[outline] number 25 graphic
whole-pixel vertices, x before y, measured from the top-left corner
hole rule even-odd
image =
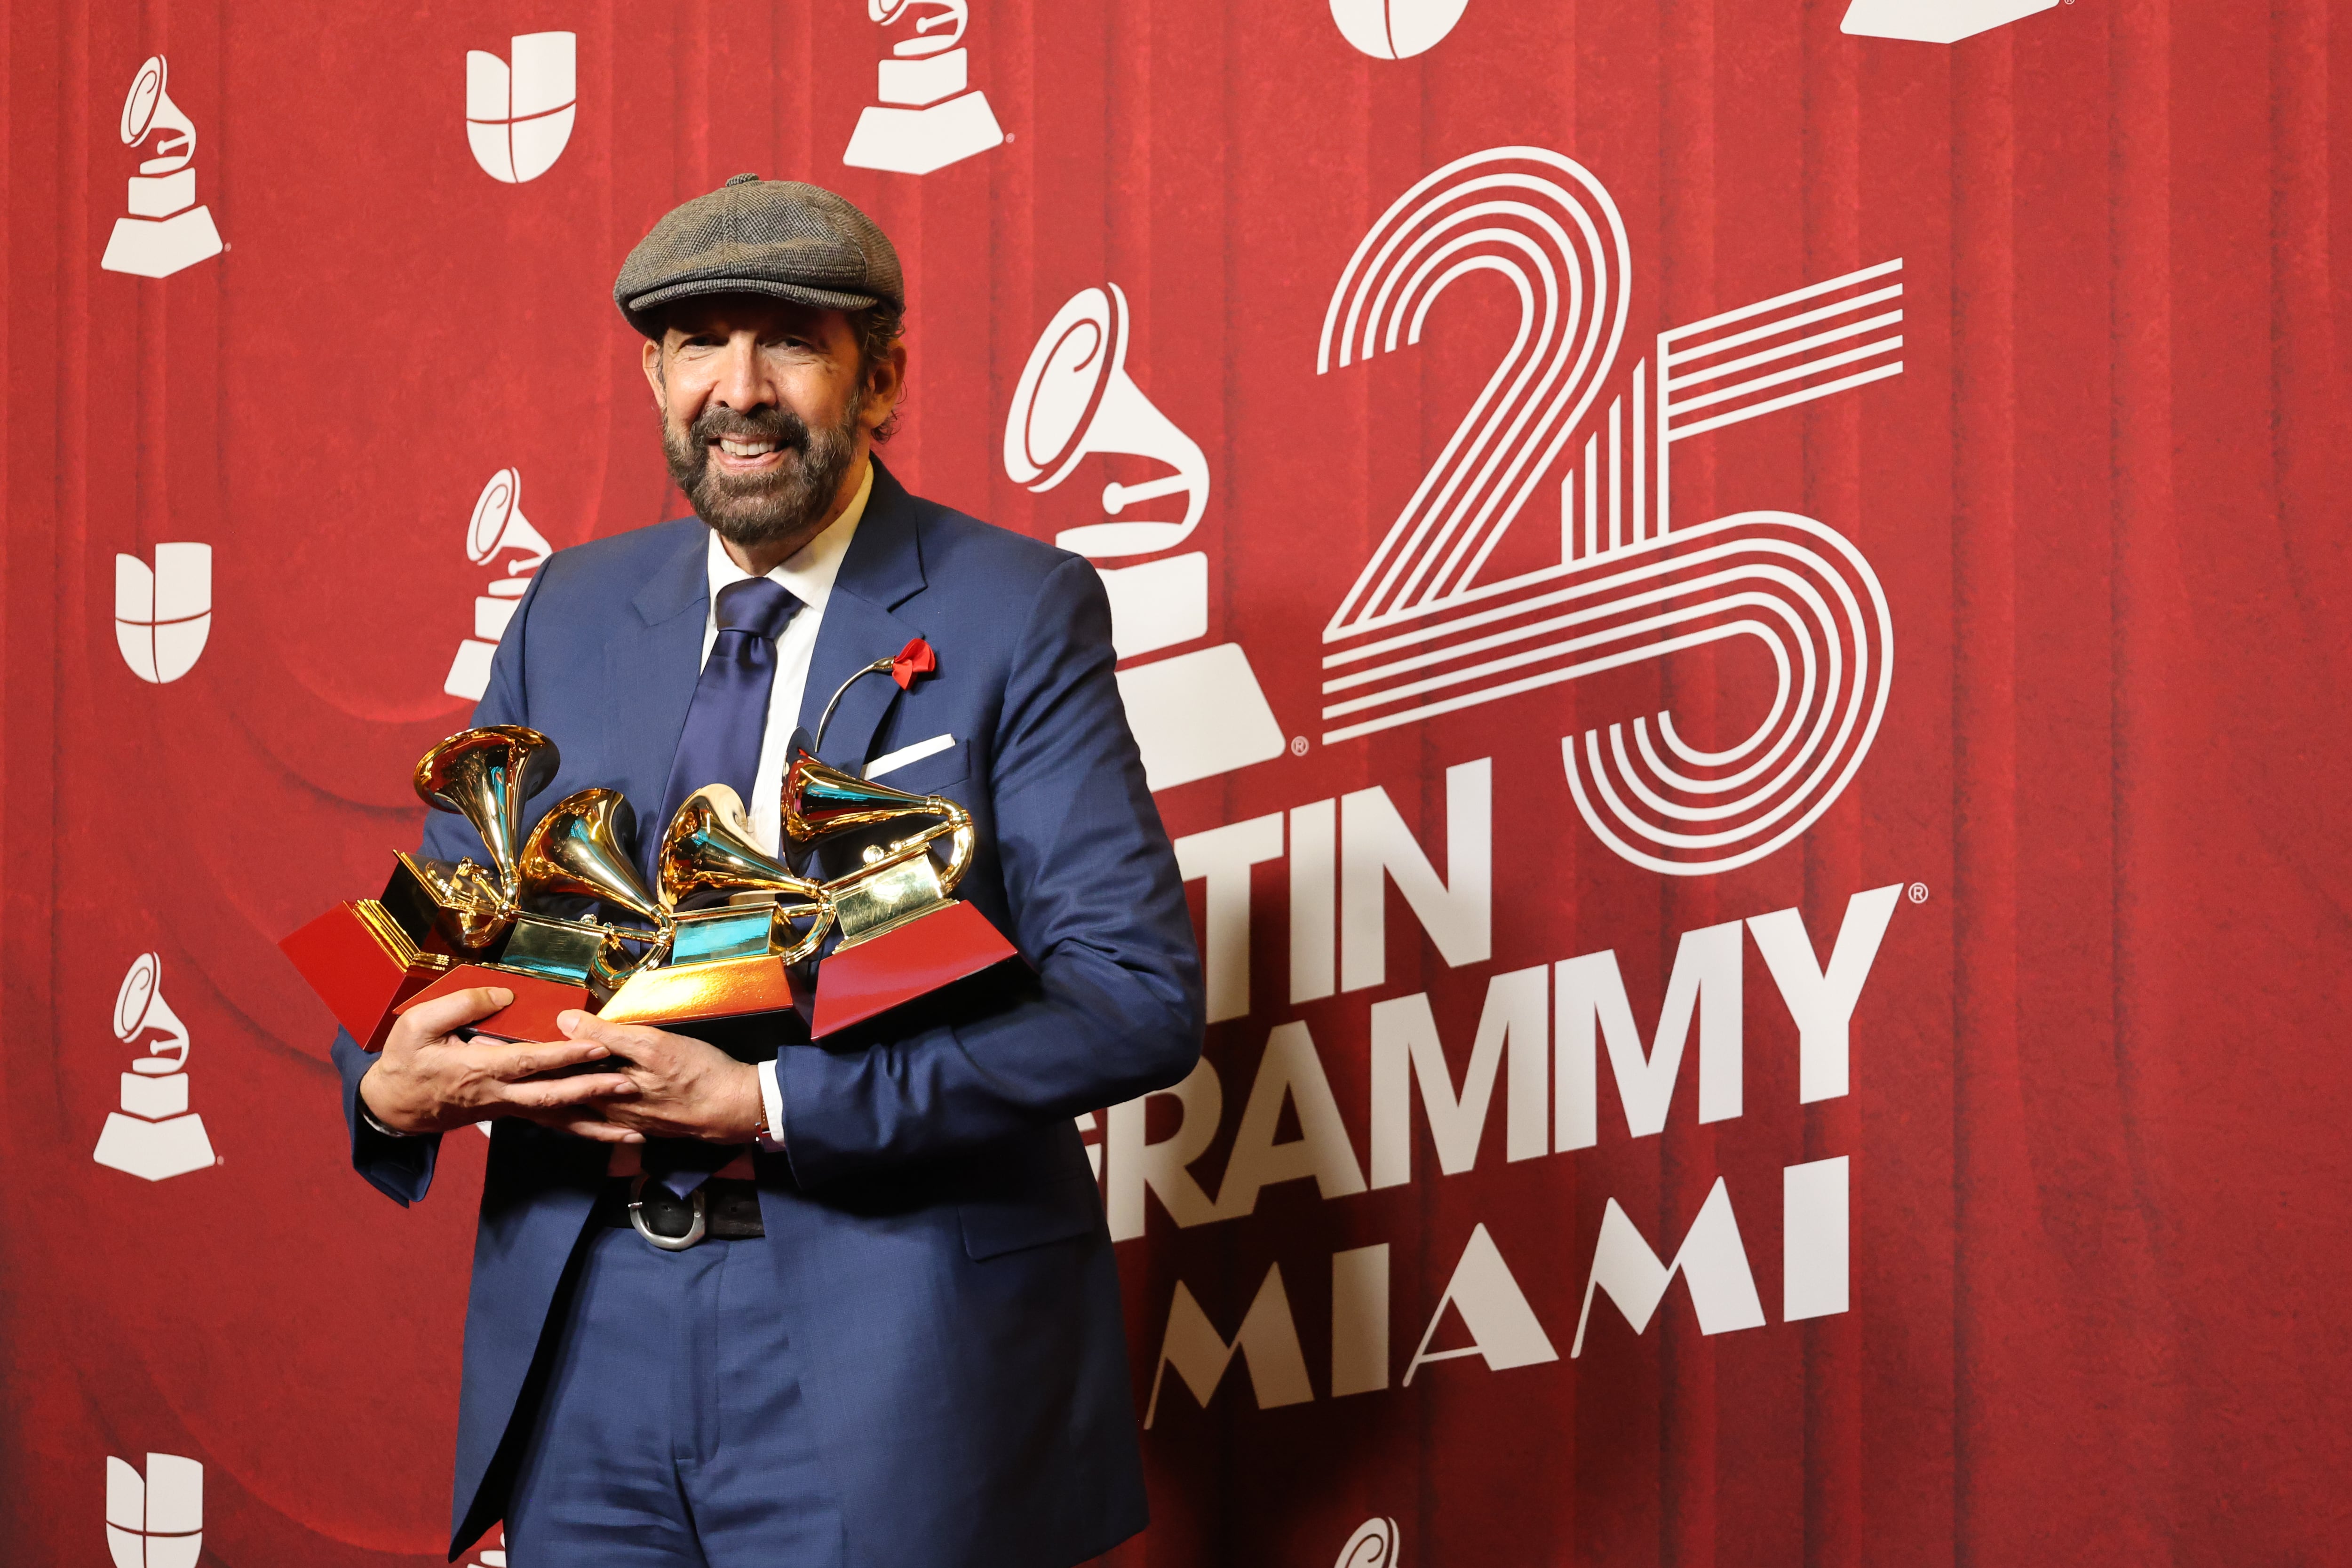
[[[1563,738],[1566,775],[1582,818],[1618,856],[1661,873],[1696,877],[1748,865],[1785,846],[1821,817],[1855,773],[1883,719],[1891,677],[1892,621],[1876,574],[1849,541],[1821,522],[1783,510],[1748,510],[1687,527],[1670,523],[1670,459],[1675,444],[1719,428],[1902,373],[1900,258],[1665,331],[1603,415],[1595,408],[1622,341],[1628,312],[1629,249],[1620,213],[1597,178],[1570,159],[1545,149],[1505,146],[1459,159],[1428,175],[1394,202],[1357,246],[1327,309],[1317,367],[1325,374],[1419,342],[1431,306],[1462,278],[1497,273],[1516,287],[1522,311],[1515,340],[1324,629],[1323,738],[1327,744],[1707,645],[1751,639],[1774,664],[1778,691],[1754,731],[1722,751],[1688,744],[1666,711]],[[1538,489],[1559,496],[1559,563],[1504,580],[1481,582],[1480,571]]]

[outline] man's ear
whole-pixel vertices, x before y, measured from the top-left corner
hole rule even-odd
[[[663,346],[659,341],[648,339],[644,345],[642,364],[657,407],[667,416],[667,396],[662,370]]]
[[[890,417],[905,394],[908,356],[903,339],[892,342],[887,351],[868,368],[866,406],[861,415],[861,422],[868,432],[877,428]]]

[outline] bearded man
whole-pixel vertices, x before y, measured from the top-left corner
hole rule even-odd
[[[509,1047],[466,1036],[509,994],[463,992],[410,1010],[375,1057],[337,1040],[355,1168],[404,1205],[425,1195],[442,1132],[495,1118],[467,1310],[450,1557],[503,1518],[513,1565],[1031,1567],[1088,1558],[1142,1527],[1144,1501],[1111,1247],[1074,1115],[1176,1082],[1196,1060],[1203,1022],[1197,960],[1181,881],[1121,710],[1105,590],[1085,561],[909,495],[876,458],[907,386],[901,268],[882,231],[837,195],[745,174],[667,215],[627,258],[614,300],[638,331],[670,470],[697,514],[555,553],[541,567],[501,642],[475,724],[529,724],[558,742],[562,766],[538,809],[591,784],[623,792],[651,840],[692,790],[728,782],[776,851],[782,781],[795,731],[822,732],[823,761],[969,808],[979,847],[960,889],[1025,960],[817,1044],[796,1016],[688,1035],[563,1014],[563,1041]],[[910,686],[853,676],[919,637],[937,665]],[[459,818],[433,815],[423,849],[444,860],[486,853]]]

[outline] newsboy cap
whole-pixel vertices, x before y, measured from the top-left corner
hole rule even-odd
[[[680,298],[727,293],[760,293],[821,308],[859,310],[885,302],[903,309],[904,292],[900,264],[889,239],[864,213],[841,196],[816,185],[742,174],[730,177],[719,189],[691,199],[664,216],[629,254],[615,281],[614,300],[632,327],[657,341],[665,331],[660,306]]]

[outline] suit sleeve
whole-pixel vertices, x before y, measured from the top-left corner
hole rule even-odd
[[[368,1126],[359,1110],[358,1083],[377,1058],[361,1048],[348,1031],[338,1030],[331,1055],[338,1070],[354,1169],[372,1184],[404,1205],[421,1200],[431,1185],[441,1134],[405,1138],[388,1137]],[[536,575],[520,600],[492,662],[489,684],[469,723],[474,726],[528,722],[523,693],[524,626],[543,575]],[[485,853],[468,824],[449,813],[428,812],[422,847],[428,857],[448,858]]]
[[[786,1155],[803,1185],[976,1148],[1050,1120],[1126,1100],[1180,1080],[1198,1059],[1204,1025],[1199,959],[1180,873],[1149,791],[1114,678],[1108,604],[1094,570],[1074,556],[1049,573],[1033,604],[1013,665],[996,734],[991,784],[996,849],[1018,947],[1036,970],[1035,983],[985,1010],[847,1051],[800,1046],[780,1053]]]

